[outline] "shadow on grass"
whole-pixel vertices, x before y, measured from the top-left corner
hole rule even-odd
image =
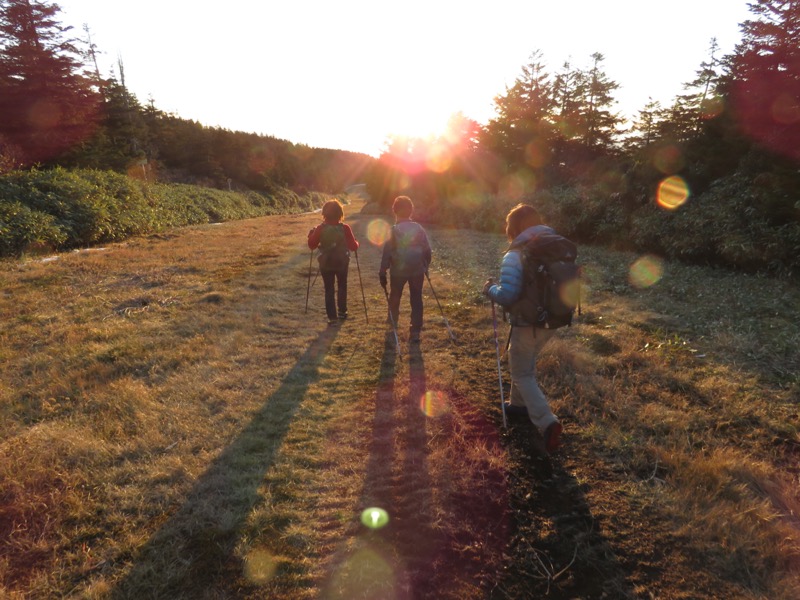
[[[212,589],[231,590],[242,570],[241,561],[234,556],[235,545],[247,517],[260,499],[259,490],[265,475],[273,464],[300,404],[310,385],[319,379],[319,368],[338,333],[337,328],[326,328],[312,343],[248,425],[199,478],[180,509],[167,520],[132,560],[132,568],[113,590],[111,598],[178,598],[229,597],[224,593],[214,594]]]
[[[368,460],[359,511],[375,508],[385,510],[389,521],[381,527],[363,526],[357,536],[355,544],[335,560],[327,578],[323,597],[342,600],[359,597],[403,599],[430,597],[434,580],[434,559],[441,546],[432,525],[432,489],[427,462],[426,416],[420,411],[420,399],[426,388],[425,366],[418,344],[410,345],[407,356],[409,377],[408,393],[399,393],[396,386],[397,356],[393,333],[387,332],[378,383]]]
[[[510,423],[510,435],[517,452],[522,451],[521,471],[513,476],[511,505],[516,517],[516,527],[508,551],[511,561],[489,598],[544,597],[555,599],[588,598],[637,598],[627,581],[625,568],[604,534],[602,525],[593,514],[583,485],[564,467],[562,457],[545,458],[531,447],[530,438],[535,433],[532,425],[526,418],[514,417]]]

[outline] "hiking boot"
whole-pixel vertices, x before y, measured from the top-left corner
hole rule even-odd
[[[341,320],[345,320],[348,318],[348,314],[345,312],[343,313],[339,313],[338,315],[338,319]]]
[[[504,404],[504,411],[507,416],[520,417],[528,417],[528,412],[526,407],[512,404],[507,401]]]
[[[561,435],[564,427],[557,421],[555,421],[546,428],[543,436],[544,438],[545,449],[548,454],[553,452],[558,449],[561,443]]]
[[[338,326],[339,324],[339,320],[337,319],[329,319],[328,322],[328,326]]]

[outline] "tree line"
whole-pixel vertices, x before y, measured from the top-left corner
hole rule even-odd
[[[669,106],[650,100],[629,124],[614,110],[614,92],[620,87],[604,70],[604,55],[595,52],[582,67],[568,62],[551,72],[541,51],[534,51],[513,84],[495,98],[495,116],[484,126],[458,114],[450,121],[448,133],[437,139],[395,139],[370,174],[370,186],[379,201],[387,204],[399,186],[419,199],[432,217],[485,228],[498,228],[502,209],[523,199],[539,205],[552,223],[579,242],[604,244],[696,262],[797,275],[800,261],[800,0],[759,0],[748,5],[753,17],[740,24],[742,39],[731,54],[720,56],[716,41],[711,39],[708,54]]]
[[[313,148],[268,136],[209,127],[159,110],[152,100],[145,106],[126,88],[123,61],[118,60],[117,73],[105,78],[96,66],[98,52],[87,25],[80,35],[59,22],[59,5],[35,0],[0,0],[0,153],[0,173],[33,166],[48,168],[55,166],[110,170],[151,181],[192,183],[225,189],[267,191],[279,186],[301,193],[310,190],[330,193],[345,188],[373,159],[365,155],[343,151]]]
[[[513,84],[495,97],[495,116],[483,125],[459,114],[452,117],[445,135],[438,138],[390,138],[379,159],[345,151],[312,148],[267,136],[208,127],[158,110],[152,100],[143,106],[126,87],[122,61],[113,77],[101,76],[88,26],[80,39],[58,22],[58,6],[34,0],[0,0],[0,173],[37,166],[111,170],[147,181],[194,183],[217,188],[264,191],[280,188],[338,193],[354,182],[365,182],[378,210],[385,210],[393,197],[401,193],[413,195],[422,220],[493,229],[508,206],[523,200],[538,203],[551,222],[581,243],[599,243],[698,262],[795,274],[800,263],[800,170],[800,0],[758,0],[750,4],[751,18],[741,24],[742,39],[731,54],[720,56],[715,40],[710,41],[708,53],[672,104],[646,103],[630,124],[613,109],[619,84],[606,75],[602,52],[593,53],[584,66],[567,62],[551,71],[541,50],[534,51]]]

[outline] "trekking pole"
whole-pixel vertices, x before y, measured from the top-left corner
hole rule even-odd
[[[497,365],[499,385],[500,389],[501,407],[503,419],[503,427],[507,429],[507,420],[505,406],[503,386],[500,358],[500,354],[498,337],[497,320],[494,300],[491,304],[494,335],[494,339],[496,350]]]
[[[313,258],[313,248],[310,252],[308,279],[307,293],[305,307],[305,313],[307,313],[311,286],[312,285],[311,281],[311,277]]]
[[[354,252],[356,258],[357,268],[359,279],[360,286],[362,294],[362,298],[364,306],[366,323],[369,323],[365,296],[363,284],[361,276],[360,266],[359,263],[357,249]]]
[[[448,331],[451,341],[455,343],[455,337],[447,319],[445,316],[437,295],[433,286],[427,270],[426,269],[425,274],[427,279],[430,286],[444,322]]]
[[[388,292],[384,284],[383,289],[386,297],[388,313],[390,322],[392,327],[396,345],[396,351],[399,357],[400,353],[401,354],[398,334],[395,322],[391,312],[391,304],[390,304]]]

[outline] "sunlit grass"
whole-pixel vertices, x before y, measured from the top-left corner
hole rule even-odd
[[[508,506],[520,480],[518,449],[501,430],[490,310],[478,290],[496,270],[505,244],[500,235],[433,229],[432,283],[459,342],[452,344],[426,282],[426,324],[420,353],[407,344],[408,304],[401,305],[401,358],[386,335],[384,296],[376,283],[379,251],[366,243],[359,255],[370,320],[366,325],[355,269],[350,279],[350,320],[332,331],[325,323],[320,280],[312,291],[307,315],[304,310],[309,258],[304,236],[318,215],[248,220],[132,240],[101,252],[71,253],[51,262],[0,262],[0,371],[0,595],[38,597],[134,597],[347,598],[414,588],[420,597],[484,598],[508,565],[536,557],[505,554],[516,524]],[[636,256],[582,247],[581,258],[588,271],[583,315],[550,344],[540,360],[541,383],[566,426],[563,468],[572,474],[598,519],[631,518],[664,537],[659,541],[723,590],[737,589],[744,597],[794,598],[799,593],[796,471],[799,332],[795,316],[800,296],[793,283],[663,263],[657,279],[649,268],[637,286],[628,279]],[[599,565],[601,549],[578,547],[574,564]],[[364,510],[385,510],[388,521],[378,529],[363,525]],[[664,597],[689,593],[676,579],[653,592]],[[369,220],[347,215],[361,239],[366,239]],[[625,544],[609,530],[607,550],[622,552]],[[542,518],[542,536],[553,532],[554,520]]]

